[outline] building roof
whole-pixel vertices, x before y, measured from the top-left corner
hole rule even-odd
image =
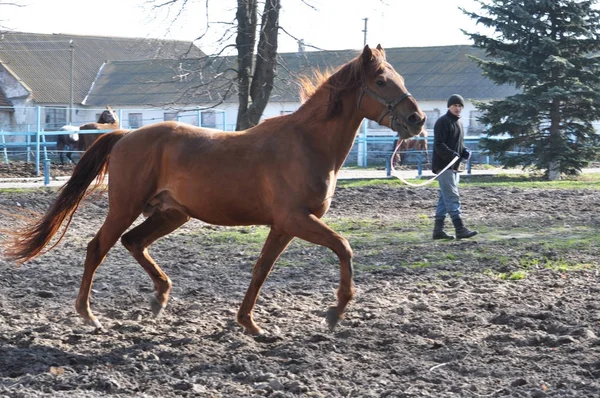
[[[406,86],[416,99],[423,101],[445,100],[454,93],[459,93],[467,100],[489,100],[505,98],[518,92],[517,88],[507,85],[498,85],[489,79],[483,76],[481,69],[469,56],[486,59],[484,51],[468,45],[455,45],[453,46],[416,47],[389,48],[385,49],[388,62],[404,77]],[[300,54],[281,54],[281,60],[278,75],[286,80],[292,81],[297,73],[310,74],[312,69],[333,69],[357,56],[361,52],[356,50],[338,51],[307,52]],[[282,89],[282,82],[278,82],[278,88]],[[287,95],[287,91],[280,94]]]
[[[474,56],[482,59],[486,58],[484,51],[468,45],[421,47],[402,48],[386,50],[388,60],[405,79],[405,83],[407,87],[417,100],[446,100],[453,94],[458,93],[468,100],[489,100],[502,99],[520,92],[512,85],[499,85],[482,75],[482,71],[479,67],[469,56]]]
[[[237,90],[234,71],[236,64],[236,57],[205,57],[200,59],[135,61],[109,61],[104,64],[85,101],[85,105],[93,106],[154,105],[176,104],[181,105],[198,104],[213,105],[223,102],[237,102]],[[422,101],[445,100],[454,93],[460,93],[466,100],[488,100],[504,98],[519,91],[508,85],[499,86],[483,76],[481,70],[469,55],[484,58],[484,52],[469,45],[452,46],[391,48],[386,50],[387,59],[405,79],[406,86],[416,99]],[[298,75],[311,76],[316,69],[333,71],[359,54],[357,50],[279,53],[277,74],[270,101],[299,102]]]
[[[161,59],[137,61],[107,61],[101,68],[88,94],[82,104],[88,106],[101,106],[106,103],[115,106],[131,105],[144,106],[173,106],[205,104],[215,105],[224,101],[237,101],[237,90],[234,71],[229,67],[234,58],[213,58],[206,57],[200,58],[179,60]]]
[[[204,56],[200,49],[189,42],[141,38],[130,38],[102,36],[86,36],[63,34],[44,34],[13,32],[5,32],[0,37],[0,64],[4,65],[22,82],[31,90],[33,98],[37,103],[51,104],[55,103],[66,104],[70,103],[71,55],[73,55],[73,103],[77,104],[82,102],[97,74],[101,65],[107,60],[181,59],[189,57],[197,58]]]

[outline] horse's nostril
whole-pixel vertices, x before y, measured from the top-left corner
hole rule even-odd
[[[418,113],[416,112],[412,114],[407,118],[407,122],[411,125],[415,125],[422,124],[425,122],[425,118],[421,117],[422,116]]]

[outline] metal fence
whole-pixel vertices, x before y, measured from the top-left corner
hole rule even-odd
[[[19,131],[1,131],[4,127],[0,125],[0,147],[5,165],[16,160],[35,164],[35,173],[38,177],[45,169],[44,176],[48,178],[49,169],[53,162],[57,161],[60,154],[56,146],[58,135],[73,134],[73,131],[63,131],[46,121],[42,124],[43,107],[24,108],[23,112],[35,112],[30,119],[36,121],[25,126],[17,124]],[[373,167],[385,167],[389,176],[391,158],[397,142],[395,135],[370,135],[366,128],[366,123],[363,124],[344,166]],[[495,160],[482,151],[479,146],[480,137],[465,138],[465,144],[471,149],[473,156],[467,166],[468,173],[473,163],[494,164]],[[405,151],[399,153],[405,164],[411,164],[416,167],[420,176],[425,163],[425,151]],[[77,134],[93,134],[107,132],[111,130],[79,130]],[[426,138],[414,137],[414,140],[427,140],[429,149],[433,143],[433,137]],[[73,148],[66,148],[63,152],[79,153]],[[198,113],[196,120],[200,123],[202,114]],[[153,118],[152,123],[162,121]],[[223,114],[223,125],[226,120]],[[43,127],[51,126],[48,130]]]

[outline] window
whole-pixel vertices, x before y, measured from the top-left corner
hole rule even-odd
[[[214,111],[204,111],[202,112],[201,113],[201,127],[214,128],[216,128],[216,115]]]
[[[425,128],[429,130],[433,130],[434,126],[440,115],[440,111],[438,109],[434,109],[434,110],[427,111],[423,111],[427,117]]]
[[[45,123],[45,130],[50,131],[57,131],[63,126],[67,124],[67,108],[46,108]]]
[[[471,111],[469,115],[469,126],[467,131],[467,135],[482,135],[485,131],[485,125],[478,119],[483,115],[482,112],[476,111]]]
[[[178,119],[178,112],[164,112],[163,116],[163,120],[166,121],[177,121]]]
[[[141,127],[142,125],[142,113],[129,113],[128,116],[129,128],[135,129]]]

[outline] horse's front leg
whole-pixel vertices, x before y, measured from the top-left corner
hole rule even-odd
[[[252,279],[239,310],[237,316],[237,322],[249,333],[253,335],[257,335],[262,333],[262,329],[256,325],[253,319],[253,310],[261,288],[272,269],[275,262],[291,241],[293,237],[283,233],[274,227],[272,227],[258,259],[253,268]]]
[[[354,296],[353,272],[352,259],[353,253],[348,241],[342,236],[333,230],[327,225],[313,214],[299,214],[288,217],[284,231],[289,234],[310,242],[329,248],[338,256],[340,263],[340,285],[337,294],[338,301],[336,306],[331,307],[327,313],[327,320],[329,327],[333,330],[342,318],[349,302]]]

